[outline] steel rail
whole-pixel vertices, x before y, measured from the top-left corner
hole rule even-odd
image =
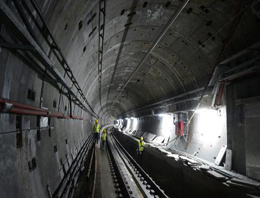
[[[128,163],[131,167],[130,168],[134,170],[132,171],[135,176],[137,182],[142,189],[146,196],[147,197],[155,197],[156,195],[160,197],[161,198],[165,197],[166,198],[168,197],[163,191],[141,167],[133,158],[124,148],[114,136],[113,137],[114,141],[115,141],[119,148],[119,149],[127,159]]]
[[[95,150],[93,149],[90,160],[90,163],[91,165],[95,154]],[[90,176],[91,171],[91,167],[90,165],[87,173],[87,178],[91,177]]]
[[[91,198],[94,198],[95,196],[96,183],[97,173],[97,156],[96,152],[97,154],[95,147],[94,148],[94,153],[95,159],[93,163],[94,169],[94,180],[92,188],[92,193]]]
[[[125,88],[132,79],[137,72],[149,56],[150,54],[155,48],[165,34],[171,26],[175,21],[187,4],[188,4],[189,0],[184,0],[182,4],[180,6],[175,12],[172,17],[162,31],[158,36],[153,44],[148,50],[146,54],[142,59],[130,76],[122,88],[120,92],[117,96],[112,105],[112,107],[113,107],[115,103],[118,99],[121,94],[124,90]]]
[[[147,190],[145,185],[144,185],[141,183],[143,182],[138,180],[139,173],[135,172],[136,169],[133,166],[133,165],[126,156],[117,145],[115,142],[114,138],[111,138],[111,141],[113,145],[116,149],[116,150],[121,158],[122,162],[123,160],[124,165],[127,169],[132,177],[134,181],[134,184],[140,193],[141,194],[137,197],[141,196],[146,197],[150,197],[149,189]]]
[[[158,196],[162,198],[164,197],[168,197],[159,187],[149,176],[135,161],[120,144],[116,139],[116,138],[110,136],[109,142],[114,145],[112,146],[116,148],[114,149],[121,158],[121,159],[124,163],[125,168],[126,167],[133,178],[135,182],[136,187],[137,186],[143,197],[147,197],[148,198],[153,197],[157,197]],[[123,167],[118,167],[121,168]]]
[[[110,138],[108,137],[107,143],[108,153],[107,151],[109,161],[111,161],[111,163],[110,163],[112,167],[111,169],[112,177],[114,181],[116,189],[116,193],[118,194],[118,197],[124,197],[128,198],[133,197],[140,197],[140,194],[136,185],[134,182],[134,180],[125,165],[115,147],[114,144],[110,143]]]

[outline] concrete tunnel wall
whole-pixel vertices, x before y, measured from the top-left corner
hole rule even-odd
[[[79,84],[94,110],[100,115],[102,125],[110,124],[121,114],[133,109],[204,86],[209,78],[212,69],[215,65],[229,31],[232,20],[238,6],[237,1],[191,1],[155,49],[119,98],[115,100],[126,79],[134,69],[161,30],[179,5],[180,1],[159,1],[151,0],[144,6],[145,1],[113,0],[108,1],[105,32],[102,97],[102,111],[98,99],[97,42],[98,34],[96,26],[98,22],[98,1],[36,0],[49,27],[67,60]],[[37,137],[37,116],[0,114],[0,160],[0,174],[1,178],[0,191],[2,197],[48,197],[47,185],[50,191],[54,192],[62,178],[63,172],[61,165],[68,166],[70,160],[77,152],[92,130],[94,118],[73,104],[73,115],[86,118],[83,120],[70,120],[54,118],[50,119],[51,134],[48,129],[42,129]],[[1,98],[10,99],[17,102],[34,106],[40,106],[40,88],[42,84],[42,78],[18,56],[15,50],[0,49],[0,88]],[[244,11],[238,26],[224,51],[220,56],[221,60],[259,40],[260,36],[258,23],[259,19],[250,9],[243,7],[250,2],[245,0],[240,6]],[[42,106],[52,112],[58,111],[67,116],[70,111],[69,98],[62,96],[59,104],[60,92],[49,83],[45,83]],[[1,24],[1,34],[5,39],[12,40],[13,33]],[[64,72],[51,53],[50,57],[58,71]],[[28,164],[35,157],[37,168],[30,170]],[[147,131],[151,129],[148,122],[143,122],[142,130]],[[3,1],[8,3],[12,11],[17,14],[15,7],[10,1]],[[35,99],[28,98],[28,92],[35,92]],[[47,55],[49,49],[47,45],[43,44],[43,48]],[[183,150],[181,141],[177,149]],[[96,12],[96,16],[88,23],[88,22]],[[195,147],[188,152],[197,151]],[[21,130],[22,136],[16,136]],[[17,19],[22,23],[21,17]],[[128,16],[133,12],[133,17]],[[43,39],[39,38],[41,44]],[[155,127],[152,131],[156,133]],[[129,27],[125,26],[129,22]]]
[[[97,29],[90,35],[97,25],[97,1],[70,1],[62,0],[53,2],[43,1],[39,2],[45,15],[49,21],[49,25],[78,81],[94,109],[102,114],[108,113],[115,117],[128,110],[140,106],[204,86],[211,70],[214,66],[218,55],[229,30],[228,24],[218,32],[218,31],[227,21],[231,22],[232,17],[237,7],[237,1],[221,2],[215,1],[202,4],[198,1],[192,1],[171,28],[139,72],[113,107],[110,107],[118,93],[117,89],[123,86],[128,73],[133,71],[134,66],[138,63],[163,26],[178,6],[179,2],[173,2],[166,8],[167,1],[150,1],[145,8],[142,1],[108,1],[107,6],[106,27],[105,34],[102,97],[102,104],[104,112],[100,111],[98,100],[97,55]],[[227,57],[260,39],[259,38],[258,29],[256,18],[250,10],[246,10],[229,44],[225,49],[223,57]],[[128,29],[125,25],[131,19],[127,16],[130,12],[136,12],[131,21],[132,25]],[[214,40],[210,39],[208,33],[212,34],[217,33]],[[207,7],[207,12],[203,11],[202,6]],[[89,19],[96,13],[92,21]],[[114,79],[112,83],[111,79],[114,73]],[[81,21],[82,27],[78,28]],[[202,46],[203,41],[208,41]],[[210,21],[209,26],[205,25]],[[133,7],[134,11],[129,8]],[[242,31],[247,28],[246,32]],[[246,25],[250,22],[250,26]]]
[[[21,130],[16,128],[16,115],[10,115],[0,114],[1,122],[0,129],[1,133],[0,140],[1,149],[0,156],[1,160],[0,167],[1,182],[0,180],[1,197],[48,197],[47,185],[51,192],[54,192],[65,174],[63,167],[64,166],[66,171],[73,160],[91,131],[89,127],[91,123],[87,121],[65,120],[52,119],[50,125],[53,129],[40,130],[40,140],[38,136],[35,116],[21,116],[22,136],[18,143],[16,131],[20,131]],[[28,164],[34,157],[36,160],[36,167],[30,170]]]

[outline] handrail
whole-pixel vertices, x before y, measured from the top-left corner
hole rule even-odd
[[[91,133],[86,140],[84,144],[81,148],[73,162],[57,188],[53,194],[52,197],[54,198],[69,197],[65,195],[73,194],[70,192],[73,191],[74,187],[72,184],[75,182],[76,182],[77,178],[78,175],[81,170],[82,165],[83,166],[86,156],[87,156],[90,149],[93,144],[93,136]]]

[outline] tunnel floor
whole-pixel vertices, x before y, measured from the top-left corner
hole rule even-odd
[[[112,177],[110,172],[108,159],[107,154],[107,150],[101,150],[100,147],[100,143],[102,142],[99,142],[99,144],[96,144],[97,157],[98,161],[97,180],[97,184],[95,192],[95,198],[104,198],[117,197],[117,195],[115,193],[115,189],[113,183]]]
[[[100,147],[101,142],[100,142],[94,146],[95,150],[96,169],[91,171],[96,173],[96,176],[92,178],[87,176],[89,168],[89,160],[86,160],[85,168],[79,177],[77,187],[74,194],[74,198],[86,198],[90,197],[93,198],[136,197],[188,197],[186,198],[197,197],[251,197],[249,194],[244,193],[240,190],[223,185],[223,181],[206,174],[202,171],[195,170],[186,165],[181,165],[177,163],[172,163],[161,153],[153,151],[152,152],[147,148],[141,161],[136,152],[136,140],[128,136],[116,133],[108,136],[107,145],[106,150],[101,150]],[[91,191],[91,186],[94,186],[95,192]],[[96,182],[91,184],[91,180]]]
[[[96,180],[94,197],[97,198],[110,198],[117,197],[113,183],[112,177],[110,172],[108,159],[107,154],[107,150],[101,150],[100,147],[101,142],[99,140],[99,144],[95,144],[96,155],[97,161]],[[82,198],[91,197],[91,190],[89,190],[89,179],[87,178],[88,170],[87,165],[88,167],[88,161],[86,161],[86,163],[85,167],[86,167],[80,176],[78,181],[78,185],[75,192],[74,197],[75,198]]]

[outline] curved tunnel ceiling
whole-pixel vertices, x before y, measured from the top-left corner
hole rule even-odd
[[[105,119],[115,118],[122,113],[133,109],[205,86],[217,62],[225,58],[259,40],[259,20],[249,5],[253,1],[238,1],[210,0],[206,1],[196,0],[190,1],[135,75],[116,102],[115,100],[129,77],[181,3],[183,1],[151,0],[147,1],[135,0],[107,0],[106,9],[106,18],[104,44],[101,97],[102,111],[99,101],[98,68],[97,64],[98,50],[98,1],[74,1],[60,0],[56,5],[50,21],[50,25],[54,31],[56,39],[60,44],[87,98],[97,113]],[[79,29],[79,23],[83,25]],[[51,9],[46,6],[45,10]],[[230,41],[225,45],[226,40]]]

